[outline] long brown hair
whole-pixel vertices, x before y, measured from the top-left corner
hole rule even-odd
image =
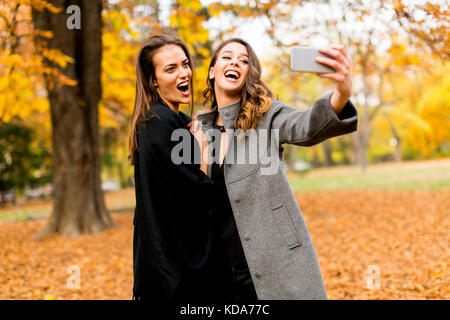
[[[129,153],[128,158],[131,165],[134,165],[134,152],[138,150],[137,139],[137,132],[140,125],[149,120],[155,115],[150,110],[151,105],[157,102],[159,98],[154,82],[156,77],[155,72],[155,68],[153,58],[157,50],[167,45],[178,45],[184,52],[189,61],[189,66],[192,72],[190,83],[191,92],[193,92],[192,80],[194,71],[193,64],[187,45],[179,39],[170,35],[153,35],[144,42],[138,54],[136,64],[136,89],[135,104],[130,127],[129,146]],[[193,99],[193,95],[191,95],[190,112],[192,115]]]
[[[241,128],[244,132],[251,128],[255,129],[259,120],[263,113],[267,112],[271,106],[271,99],[273,95],[269,88],[261,79],[261,66],[258,58],[251,46],[245,41],[239,38],[232,38],[222,42],[215,50],[208,70],[215,66],[220,51],[228,44],[234,42],[239,43],[245,46],[247,50],[249,58],[249,71],[243,88],[241,94],[241,101],[238,115],[235,121],[235,129]],[[207,88],[202,92],[205,99],[203,105],[212,109],[217,105],[214,88],[214,79],[210,79],[208,71],[207,84]]]

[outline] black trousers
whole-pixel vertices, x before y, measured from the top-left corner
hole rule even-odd
[[[232,302],[243,301],[254,301],[258,300],[257,296],[251,276],[248,268],[247,263],[242,263],[237,265],[231,266],[226,268],[225,272],[224,295],[224,300]]]
[[[183,276],[174,294],[174,300],[178,302],[182,301],[203,302],[225,302],[252,301],[258,300],[252,279],[246,263],[237,265],[217,268],[214,270],[205,268],[197,271],[187,270]]]
[[[181,279],[175,291],[173,299],[176,302],[195,302],[199,303],[204,302],[212,302],[210,303],[221,301],[223,297],[222,283],[216,277],[215,271],[211,262],[204,267],[198,270],[193,270],[189,268],[186,268],[181,277]]]
[[[227,265],[226,260],[223,253],[225,252],[223,245],[216,237],[213,237],[212,245],[207,262],[201,269],[197,270],[186,268],[174,296],[175,301],[219,302],[230,301],[228,302],[247,301],[253,301],[258,300],[257,296],[248,266],[246,261],[230,266]]]

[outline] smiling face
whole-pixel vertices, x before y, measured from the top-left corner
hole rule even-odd
[[[217,101],[220,101],[222,97],[238,101],[241,96],[241,92],[245,84],[249,70],[249,56],[246,47],[242,44],[235,42],[231,42],[224,46],[217,55],[217,59],[213,67],[210,68],[209,77],[210,79],[214,79],[214,90]]]
[[[178,111],[179,104],[187,104],[190,102],[191,90],[191,84],[192,72],[188,58],[182,48],[177,45],[170,44],[162,47],[157,51],[153,57],[153,62],[156,79],[152,82],[156,88],[159,95],[164,102],[168,104],[171,109]]]

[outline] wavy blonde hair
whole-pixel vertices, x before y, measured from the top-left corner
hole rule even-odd
[[[261,66],[259,60],[251,46],[245,41],[239,38],[233,38],[222,42],[215,50],[208,70],[215,66],[218,56],[221,51],[227,44],[235,42],[244,45],[247,50],[249,59],[249,71],[241,93],[241,102],[238,115],[235,121],[235,129],[241,128],[244,132],[251,128],[255,129],[262,115],[270,109],[272,104],[271,101],[273,95],[270,89],[261,79]],[[217,104],[214,88],[214,79],[210,79],[208,71],[208,76],[206,82],[208,87],[202,92],[205,99],[203,105],[213,110]]]

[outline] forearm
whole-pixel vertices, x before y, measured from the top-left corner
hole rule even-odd
[[[344,96],[343,96],[336,90],[334,90],[331,97],[330,102],[333,109],[336,113],[338,116],[346,104],[350,97]]]
[[[349,99],[343,106],[337,105],[339,101],[335,102],[335,106],[332,105],[331,100],[332,93],[329,93],[314,102],[313,107],[306,110],[299,110],[282,104],[281,108],[278,109],[275,116],[272,121],[271,129],[279,129],[279,139],[281,144],[286,143],[304,146],[311,146],[331,137],[351,132],[356,130],[357,118],[357,111]]]

